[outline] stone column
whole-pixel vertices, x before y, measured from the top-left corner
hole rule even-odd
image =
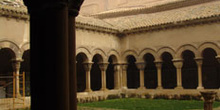
[[[121,65],[122,67],[122,89],[127,89],[127,69],[128,65],[125,63]]]
[[[217,68],[220,68],[220,55],[216,56],[216,58],[219,63],[219,67]],[[220,75],[219,78],[220,80]],[[219,82],[220,84],[220,81]],[[220,88],[219,89],[220,91]]]
[[[182,84],[182,70],[181,72],[183,64],[183,60],[181,59],[173,59],[174,66],[176,67],[177,77],[177,87],[174,89],[183,89]]]
[[[12,59],[13,66],[16,77],[15,78],[16,88],[15,93],[16,91],[15,95],[16,93],[16,97],[20,97],[21,96],[20,91],[20,83],[19,79],[20,71],[20,65],[23,60],[20,58],[15,58],[17,59]]]
[[[157,89],[163,89],[162,84],[162,76],[161,75],[162,71],[161,73],[162,65],[162,61],[155,61],[155,62],[157,69],[157,75],[158,85]]]
[[[106,72],[108,65],[108,63],[103,63],[99,64],[99,66],[101,70],[102,84],[102,88],[101,89],[102,91],[106,91],[107,90],[106,85]]]
[[[140,85],[139,89],[146,89],[144,83],[144,74],[145,64],[146,66],[145,62],[140,62],[136,63],[137,67],[140,71]]]
[[[84,68],[86,72],[86,87],[85,92],[91,92],[92,91],[91,88],[91,82],[90,73],[92,66],[93,63],[84,63],[83,66],[84,64]]]
[[[114,89],[119,89],[120,81],[120,76],[119,72],[120,68],[120,65],[116,64],[114,66]]]
[[[204,89],[202,82],[202,68],[203,58],[195,58],[196,64],[197,62],[198,72],[198,85],[197,89]]]
[[[30,55],[31,63],[31,110],[49,110],[47,109],[55,110],[69,110],[76,107],[76,89],[75,84],[70,85],[70,80],[77,80],[72,72],[73,78],[70,74],[69,68],[75,68],[68,64],[70,59],[69,52],[69,37],[72,35],[68,31],[75,31],[75,27],[69,29],[69,19],[70,19],[69,15],[71,12],[78,13],[80,5],[81,5],[83,0],[43,0],[45,1],[39,0],[23,0],[28,9],[28,13],[30,14],[30,37],[31,57]],[[74,43],[72,51],[75,51]],[[70,23],[75,23],[72,20]]]
[[[213,110],[213,107],[212,106],[215,99],[215,97],[217,93],[218,92],[210,91],[202,91],[204,92],[200,92],[204,99],[204,110]]]

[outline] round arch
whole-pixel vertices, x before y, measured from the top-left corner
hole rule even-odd
[[[136,51],[134,50],[129,50],[125,51],[122,55],[122,60],[123,62],[127,62],[127,57],[130,55],[134,56],[135,59],[139,58],[138,57],[138,55]]]
[[[138,62],[143,62],[145,60],[144,57],[146,54],[151,54],[154,58],[158,58],[158,56],[155,50],[148,48],[143,49],[140,53],[138,58]]]
[[[3,40],[5,41],[0,41],[0,48],[8,48],[12,50],[15,54],[15,57],[17,57],[21,58],[21,54],[22,56],[21,51],[18,45],[15,43],[11,41]]]
[[[200,56],[202,56],[203,52],[206,48],[210,48],[214,50],[216,50],[214,51],[218,54],[216,55],[220,55],[220,47],[216,44],[212,42],[204,42],[206,43],[202,43],[199,47],[198,49],[199,51]]]
[[[86,55],[88,59],[88,62],[91,62],[92,60],[92,56],[90,51],[88,51],[90,50],[85,47],[80,47],[76,49],[76,55],[79,55],[77,54],[82,53]]]
[[[186,45],[181,46],[178,48],[176,53],[175,58],[180,59],[182,59],[182,55],[184,51],[188,50],[194,53],[195,57],[199,57],[199,53],[197,48],[194,46],[190,44],[186,44]]]
[[[175,57],[175,53],[174,49],[173,49],[169,47],[163,47],[159,49],[158,48],[157,55],[158,53],[158,58],[155,59],[162,60],[162,54],[166,52],[170,54],[174,59]]]
[[[102,62],[107,62],[108,61],[106,53],[101,49],[97,48],[93,50],[92,53],[93,58],[95,55],[100,55],[102,59]]]
[[[107,53],[107,57],[110,58],[112,55],[114,57],[113,60],[114,58],[113,63],[119,63],[120,61],[120,55],[118,51],[113,49],[111,50]]]

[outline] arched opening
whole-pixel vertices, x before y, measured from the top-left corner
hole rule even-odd
[[[127,57],[128,66],[127,69],[127,87],[130,88],[136,88],[140,87],[140,77],[139,70],[136,65],[135,63],[136,61],[135,57],[131,55],[130,55],[128,56]]]
[[[91,89],[94,91],[100,90],[102,85],[101,80],[101,70],[99,66],[99,63],[102,63],[103,61],[102,57],[100,56],[102,55],[96,54],[93,58],[92,62],[93,61],[91,72]]]
[[[25,50],[22,57],[23,61],[24,62],[21,62],[20,74],[23,74],[21,73],[25,72],[25,94],[26,96],[30,96],[30,50],[26,50],[26,52]]]
[[[0,49],[0,78],[1,76],[0,81],[0,89],[2,94],[0,94],[0,98],[8,98],[12,97],[13,93],[13,73],[14,69],[13,68],[13,64],[11,60],[15,58],[15,54],[11,49],[7,48],[2,48],[4,49]]]
[[[197,65],[194,59],[195,57],[194,53],[191,51],[187,50],[183,52],[182,55],[183,60],[182,73],[182,84],[183,88],[188,89],[196,89],[198,86],[198,72]]]
[[[176,73],[176,69],[174,65],[173,64],[172,60],[173,58],[171,54],[167,52],[164,52],[162,55],[162,61],[163,59],[162,68],[162,85],[164,89],[174,89],[177,85],[177,78],[176,80],[177,76]]]
[[[76,61],[76,66],[77,70],[76,68],[77,72],[77,92],[81,92],[85,91],[86,87],[86,71],[85,70],[83,62],[84,64],[87,60],[87,58],[85,54],[83,53],[79,53],[78,55],[77,53],[76,59],[77,63]]]
[[[211,49],[212,48],[208,48],[204,50],[202,54],[203,56],[202,74],[202,79],[203,85],[205,89],[219,89],[220,85],[219,80],[220,82],[220,68],[219,70],[218,65],[219,65],[216,58],[217,54],[216,54],[215,50]]]
[[[145,76],[144,74],[144,79],[145,87],[151,89],[155,89],[157,86],[157,70],[156,66],[154,62],[155,59],[153,55],[148,53],[148,54],[145,55],[144,58],[146,64],[144,72]]]
[[[109,63],[106,71],[106,80],[107,88],[110,89],[114,89],[114,80],[115,82],[114,74],[115,76],[114,71],[115,73],[114,69],[114,65],[117,61],[116,57],[113,55],[111,55],[108,60]]]

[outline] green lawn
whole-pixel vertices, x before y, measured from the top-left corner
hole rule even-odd
[[[155,100],[147,99],[130,98],[126,98],[124,99],[118,99],[108,100],[97,102],[86,103],[82,104],[78,104],[78,106],[89,107],[106,108],[120,109],[133,110],[179,110],[196,109],[202,109],[203,107],[203,101],[189,100],[172,100],[154,99]],[[220,102],[215,102],[213,106],[216,107],[220,107]]]

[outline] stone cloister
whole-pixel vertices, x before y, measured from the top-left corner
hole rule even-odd
[[[80,14],[76,19],[76,48],[77,96],[79,102],[92,101],[96,101],[100,99],[104,99],[112,94],[121,96],[123,94],[127,97],[133,94],[144,95],[148,94],[152,95],[159,94],[177,95],[184,94],[199,94],[199,91],[208,90],[213,90],[218,92],[218,97],[220,97],[220,16],[220,2],[213,0],[194,0],[190,2],[188,0],[178,1],[173,1],[165,0],[162,4],[155,3],[145,7],[125,7],[85,16]],[[5,74],[9,75],[13,72],[19,74],[25,71],[28,78],[30,74],[29,57],[30,53],[29,30],[29,16],[26,7],[21,4],[16,7],[12,5],[14,3],[6,3],[0,2],[2,7],[0,10],[0,24],[5,24],[0,26],[0,74]],[[87,4],[81,8],[85,12],[84,8],[91,6]],[[0,88],[4,85],[2,81]],[[6,91],[10,91],[10,86]],[[30,83],[27,77],[27,83]],[[4,95],[0,97],[9,97]]]

